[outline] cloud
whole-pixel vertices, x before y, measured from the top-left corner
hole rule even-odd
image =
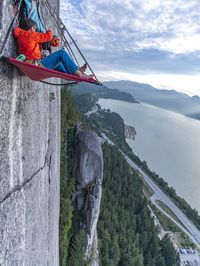
[[[61,15],[64,22],[72,28],[75,35],[79,35],[80,39],[84,41],[88,40],[92,43],[98,44],[101,48],[103,43],[105,48],[112,47],[116,43],[124,50],[133,51],[136,49],[142,49],[146,48],[161,49],[176,53],[189,52],[198,50],[198,44],[194,45],[194,41],[200,41],[198,36],[200,29],[199,27],[200,23],[199,14],[200,8],[197,1],[175,0],[148,0],[138,1],[128,0],[124,1],[114,0],[106,1],[108,0],[94,1],[89,0],[75,1],[71,1],[61,0]],[[82,46],[87,48],[87,42]]]
[[[87,0],[61,0],[61,4],[60,9],[61,17],[66,26],[71,33],[81,49],[97,71],[111,70],[121,72],[122,69],[128,73],[143,73],[166,74],[170,73],[177,74],[197,74],[200,70],[200,54],[199,50],[200,44],[200,4],[198,0],[125,0],[101,0],[97,1]]]

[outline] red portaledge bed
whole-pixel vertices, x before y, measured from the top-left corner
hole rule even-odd
[[[83,82],[81,81],[92,83],[97,85],[101,85],[101,83],[100,83],[94,79],[90,79],[88,80],[74,76],[74,75],[67,74],[60,72],[37,66],[32,64],[27,63],[17,60],[13,58],[8,58],[9,62],[18,68],[27,76],[32,80],[37,81],[41,81],[48,78],[59,78],[70,81],[79,82]]]

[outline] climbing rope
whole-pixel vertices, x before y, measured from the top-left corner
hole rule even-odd
[[[2,46],[0,50],[0,58],[2,55],[2,53],[4,49],[6,44],[9,37],[15,21],[16,21],[17,17],[19,14],[21,6],[23,0],[20,0],[18,5],[16,4],[18,6],[15,6],[16,10],[15,8],[16,12],[15,10],[15,15],[13,19],[14,20],[12,20],[7,32],[3,42]]]
[[[32,14],[33,6],[33,0],[31,0],[32,2],[30,13],[29,13],[27,18],[30,18],[31,12]]]
[[[63,86],[68,85],[74,86],[78,84],[78,82],[72,82],[62,83],[60,84],[43,81],[39,81],[41,82],[49,85],[59,86]]]

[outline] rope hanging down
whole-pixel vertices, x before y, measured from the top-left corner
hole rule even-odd
[[[7,32],[1,48],[0,53],[0,58],[2,55],[2,53],[4,49],[6,44],[9,37],[15,21],[17,18],[17,17],[19,14],[21,6],[23,0],[20,0],[19,4],[17,5],[15,15],[11,23]]]
[[[41,82],[49,85],[60,86],[68,85],[73,86],[74,86],[78,84],[78,82],[74,82],[62,83],[60,84],[43,81],[39,81]]]

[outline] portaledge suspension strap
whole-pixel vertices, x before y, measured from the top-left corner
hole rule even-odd
[[[66,32],[75,46],[81,56],[87,65],[90,70],[92,74],[95,78],[97,81],[98,83],[98,80],[92,69],[86,59],[76,43],[69,32],[64,24],[60,18],[59,17],[59,21],[58,22],[54,15],[51,11],[51,7],[48,1],[49,0],[45,0],[46,5],[49,10],[49,11],[51,15],[54,19],[56,23],[56,27],[57,25],[59,29],[60,31],[60,27],[58,25],[62,25],[62,37],[64,36],[64,32],[63,31],[67,31]],[[67,38],[64,38],[66,42],[70,49],[71,49],[71,48],[67,40],[65,39]],[[75,59],[77,58],[74,55]]]
[[[64,46],[67,50],[67,51],[71,57],[71,58],[75,59],[74,60],[77,64],[79,67],[79,63],[72,49],[69,44],[69,43],[64,35],[63,30],[62,32],[62,28],[61,30],[59,26],[59,21],[55,18],[54,13],[53,14],[52,9],[48,1],[46,0],[44,0],[44,2],[46,5],[52,18],[54,19],[55,25],[57,28],[57,29],[61,36],[61,39],[64,40]],[[39,4],[39,1],[38,2]]]

